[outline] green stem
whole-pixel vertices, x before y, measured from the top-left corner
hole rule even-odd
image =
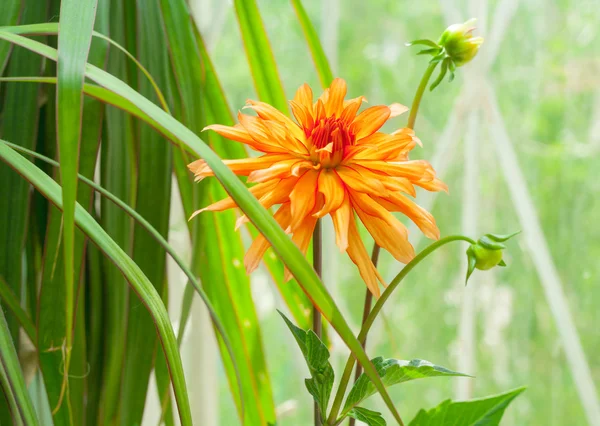
[[[321,220],[318,218],[313,233],[313,266],[320,279],[322,275],[322,233]],[[320,339],[322,335],[322,323],[321,314],[317,308],[313,305],[313,321],[312,330]],[[317,402],[315,400],[314,405],[314,426],[322,426],[322,419]]]
[[[423,95],[428,84],[430,78],[434,71],[437,66],[437,62],[435,63],[430,63],[423,76],[418,87],[413,100],[411,107],[407,125],[408,128],[414,129],[416,119],[418,111]]]
[[[369,331],[372,325],[383,306],[400,283],[409,272],[430,254],[439,248],[453,241],[464,241],[475,245],[475,241],[468,237],[460,235],[446,237],[435,242],[430,245],[417,255],[412,261],[408,263],[392,281],[376,303],[366,319],[358,336],[359,342],[364,342]],[[355,360],[351,354],[347,361],[327,422],[328,426],[338,424],[341,420],[337,418],[348,383],[350,379]],[[342,419],[346,416],[348,410],[342,414]]]

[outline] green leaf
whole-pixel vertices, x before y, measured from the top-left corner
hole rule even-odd
[[[348,416],[355,419],[365,423],[369,426],[386,426],[386,422],[381,415],[381,413],[369,410],[365,408],[360,407],[356,407],[349,411]]]
[[[473,247],[471,246],[470,245],[466,252],[468,261],[467,268],[465,283],[466,286],[468,282],[468,281],[470,277],[474,271],[476,266],[477,260],[474,253],[473,252]]]
[[[376,357],[372,361],[386,387],[418,379],[443,376],[448,377],[463,376],[467,375],[453,371],[421,359],[414,359],[410,361],[391,359],[384,359],[381,357]],[[344,407],[342,415],[376,392],[375,386],[371,382],[368,377],[362,374],[355,383],[347,397]]]
[[[490,250],[501,250],[506,248],[507,247],[503,244],[492,239],[487,236],[482,236],[478,241],[479,244],[483,247]]]
[[[504,267],[508,266],[507,265],[504,260],[501,260],[498,264],[498,266]]]
[[[290,0],[295,10],[309,48],[322,86],[325,90],[330,85],[334,78],[327,58],[314,27],[303,6],[301,0]]]
[[[20,307],[20,303],[15,294],[0,275],[0,299],[3,303],[12,313],[17,319],[31,341],[35,344],[37,343],[37,331],[34,324],[26,311]]]
[[[262,20],[255,0],[234,0],[235,9],[247,56],[257,92],[261,101],[268,103],[283,112],[288,112],[287,100],[279,76],[276,64]]]
[[[285,233],[273,218],[243,184],[206,144],[191,131],[167,113],[118,79],[98,68],[88,64],[86,76],[127,99],[158,123],[169,130],[177,140],[184,143],[206,161],[208,166],[214,171],[215,175],[233,199],[269,242],[319,310],[335,329],[374,383],[385,402],[397,421],[401,424],[401,419],[376,371],[358,340],[354,335],[347,322],[318,276],[297,247]],[[37,42],[0,29],[0,39],[7,40],[25,47],[52,60],[56,60],[56,50]]]
[[[83,93],[84,74],[91,42],[97,4],[97,0],[62,0],[60,11],[60,22],[61,30],[58,36],[56,119],[63,201],[62,243],[64,262],[64,290],[65,305],[64,318],[65,334],[64,385],[66,386],[70,365],[73,336],[73,323],[75,307],[75,224],[74,220],[78,181],[77,176],[79,157],[79,145],[82,127]]]
[[[159,294],[137,265],[132,260],[93,218],[84,208],[77,203],[75,213],[76,224],[105,254],[119,269],[136,292],[138,296],[151,314],[162,344],[171,374],[174,392],[178,405],[182,425],[192,426],[190,405],[188,400],[184,374],[175,336],[168,314]],[[59,209],[62,205],[62,196],[60,186],[42,171],[2,142],[0,146],[0,157],[18,172],[24,178],[32,184]],[[110,282],[111,292],[116,283]]]
[[[322,415],[326,415],[328,404],[332,389],[334,380],[334,372],[329,360],[330,355],[327,348],[315,333],[311,330],[305,331],[294,325],[282,312],[278,311],[294,336],[303,354],[310,371],[312,378],[305,380],[306,387],[316,402]]]
[[[433,91],[443,80],[447,72],[448,66],[447,60],[443,60],[441,66],[440,72],[438,76],[434,82],[430,85],[430,91]],[[441,61],[440,55],[438,55],[431,60],[432,63]]]
[[[518,231],[511,234],[486,234],[485,237],[487,237],[492,240],[498,242],[504,242],[522,232]]]
[[[0,16],[0,25],[16,25],[18,21],[22,4],[22,0],[3,0],[2,13]],[[0,75],[2,75],[9,58],[12,44],[7,42],[0,42]]]
[[[12,416],[16,424],[22,424],[25,426],[35,426],[39,424],[30,398],[20,366],[16,350],[14,346],[2,308],[0,308],[0,389],[4,389],[4,396],[7,397]]]
[[[523,387],[498,395],[466,401],[458,402],[454,402],[450,400],[446,400],[436,407],[427,411],[422,409],[410,423],[409,426],[445,426],[450,424],[453,426],[498,426],[505,410],[510,403],[521,393],[526,389]]]
[[[406,43],[407,44],[405,45],[409,47],[415,45],[423,45],[428,46],[432,48],[441,49],[441,47],[436,43],[431,40],[427,39],[419,39]]]
[[[168,236],[170,203],[156,200],[171,200],[172,148],[161,136],[145,123],[137,121],[135,130],[139,141],[137,145],[137,179],[136,210],[163,238]],[[150,315],[146,312],[137,308],[139,302],[130,291],[129,300],[129,309],[130,313],[127,326],[127,339],[121,389],[121,405],[128,408],[120,410],[120,424],[125,426],[141,424],[144,411],[149,380],[155,361],[155,357],[146,355],[157,352],[158,348],[156,334]],[[135,28],[137,35],[137,57],[148,67],[148,71],[154,76],[159,87],[168,88],[171,83],[170,76],[168,48],[163,31],[155,31],[163,26],[157,1],[148,1],[146,6],[136,8]],[[166,260],[165,253],[159,242],[140,225],[136,224],[134,228],[132,257],[156,288],[157,292],[161,294],[166,283]],[[152,82],[144,78],[139,78],[137,84],[139,92],[158,104],[160,100],[156,94]],[[158,350],[157,357],[162,357],[162,353]]]

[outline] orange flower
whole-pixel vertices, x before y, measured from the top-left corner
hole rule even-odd
[[[354,211],[377,243],[401,262],[408,263],[414,256],[414,250],[408,240],[407,229],[391,212],[400,212],[409,217],[430,238],[439,239],[439,231],[432,216],[404,194],[415,196],[415,185],[431,191],[447,190],[446,185],[435,177],[435,173],[430,164],[421,160],[408,160],[408,154],[419,142],[411,129],[403,128],[389,134],[377,132],[387,120],[406,111],[406,107],[398,104],[370,107],[356,115],[364,99],[360,97],[345,101],[347,88],[344,80],[338,78],[334,80],[315,103],[311,89],[306,83],[299,88],[290,106],[298,124],[270,105],[249,100],[247,108],[255,110],[257,116],[238,114],[239,123],[234,126],[213,125],[206,127],[229,139],[243,143],[265,154],[255,158],[224,161],[235,174],[248,177],[248,183],[256,183],[249,189],[265,208],[280,205],[274,217],[283,229],[290,234],[302,252],[306,253],[317,219],[329,214],[332,218],[338,247],[347,253],[359,269],[361,276],[372,293],[379,297],[378,281],[386,285],[372,263],[359,234]],[[257,268],[270,243],[260,236],[255,239],[246,255],[244,263],[249,274]],[[214,174],[202,159],[188,165],[198,181]],[[230,197],[195,212],[224,210],[237,206]],[[248,219],[241,217],[237,227]]]

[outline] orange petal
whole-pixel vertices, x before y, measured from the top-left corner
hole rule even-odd
[[[246,130],[253,140],[253,145],[249,144],[249,145],[258,150],[263,152],[284,153],[289,153],[289,148],[282,146],[279,142],[278,138],[272,134],[270,129],[264,124],[268,122],[258,117],[238,113],[238,119],[241,126]]]
[[[414,197],[416,196],[416,192],[414,187],[412,183],[408,179],[400,177],[387,177],[387,179],[382,179],[382,182],[386,188],[390,191],[400,191],[408,194]]]
[[[312,106],[308,107],[295,101],[290,101],[290,106],[293,114],[298,122],[304,130],[305,137],[309,136],[314,126],[314,119],[312,113]]]
[[[380,297],[380,290],[377,281],[384,282],[378,271],[374,266],[368,254],[362,241],[354,218],[349,221],[348,233],[349,241],[347,252],[352,261],[356,264],[359,270],[360,274],[368,288],[375,297]]]
[[[407,263],[415,257],[414,249],[408,240],[408,233],[405,226],[388,211],[378,203],[370,197],[364,194],[351,192],[351,196],[352,204],[358,215],[361,220],[378,245],[387,250],[400,262]]]
[[[304,106],[308,111],[312,111],[313,105],[313,94],[312,90],[309,85],[305,83],[301,86],[299,88],[296,93],[294,98],[294,102]]]
[[[303,138],[303,133],[299,126],[295,123],[288,117],[272,106],[268,104],[263,102],[259,102],[251,100],[247,100],[248,108],[255,110],[260,118],[267,120],[273,120],[282,123],[296,138],[301,139]]]
[[[293,171],[301,170],[301,166],[308,168],[313,166],[312,162],[292,157],[293,158],[288,157],[285,160],[274,163],[269,167],[264,169],[252,171],[249,175],[248,182],[264,182],[269,180],[286,178],[292,176]]]
[[[391,118],[398,116],[404,113],[410,109],[406,106],[402,105],[398,103],[394,103],[388,106],[391,112],[390,117]]]
[[[427,181],[423,181],[415,182],[415,185],[419,186],[430,191],[436,192],[439,191],[443,191],[447,193],[449,192],[448,187],[446,184],[439,179],[437,178],[432,179],[434,180]]]
[[[380,178],[373,173],[367,174],[368,170],[363,168],[361,170],[353,164],[350,166],[338,166],[336,170],[339,176],[344,183],[346,185],[350,188],[355,191],[367,193],[375,193],[379,195],[382,195],[387,193],[385,186],[381,183]],[[365,174],[360,172],[365,169]]]
[[[325,105],[326,112],[327,116],[335,116],[339,117],[342,112],[343,108],[343,102],[347,92],[347,87],[346,83],[343,79],[339,78],[335,78],[330,86],[329,92],[329,96]]]
[[[336,236],[336,243],[342,253],[348,249],[348,236],[349,222],[354,220],[348,195],[345,193],[343,201],[339,208],[332,212],[331,214]]]
[[[345,190],[344,185],[340,178],[335,171],[330,169],[331,170],[323,170],[320,174],[318,180],[318,191],[323,194],[325,202],[323,206],[314,216],[318,218],[322,217],[334,210],[338,209],[344,200],[345,194]]]
[[[244,264],[248,274],[254,271],[258,267],[263,256],[266,251],[270,246],[270,244],[261,233],[253,242],[250,247],[244,258]],[[290,216],[290,205],[288,203],[282,205],[274,215],[275,219],[284,230],[289,226]]]
[[[427,237],[436,240],[440,238],[440,233],[433,215],[410,199],[399,193],[394,193],[382,199],[384,199],[389,202],[395,207],[389,211],[397,211],[402,213],[411,219],[421,230]]]
[[[390,111],[389,107],[382,105],[378,106],[375,106],[368,108],[362,112],[356,117],[351,126],[351,131],[356,135],[356,139],[360,139],[370,135],[380,129],[390,116]]]
[[[361,97],[356,98],[344,103],[344,108],[340,115],[340,120],[342,120],[346,125],[350,125],[354,119],[364,99],[361,95]]]
[[[279,161],[292,158],[288,155],[284,154],[269,154],[254,158],[250,158],[230,160],[223,160],[223,163],[229,167],[236,175],[246,176],[256,170],[267,168]],[[207,176],[214,176],[214,174],[205,161],[200,159],[189,164],[188,167],[194,174],[196,176],[196,180],[198,181]]]
[[[190,220],[199,214],[205,211],[221,211],[236,207],[238,206],[231,197],[227,197],[208,206],[199,210],[195,211],[189,219]],[[274,181],[272,182],[262,183],[249,188],[249,190],[255,197],[259,198],[263,196],[267,193],[276,188],[280,181]]]
[[[292,219],[290,224],[292,231],[295,231],[301,224],[314,207],[316,198],[317,182],[319,175],[319,171],[311,170],[307,170],[298,180],[289,197],[291,202],[291,211]]]
[[[399,162],[390,162],[374,160],[375,161],[363,161],[359,164],[375,172],[383,173],[390,176],[407,178],[414,183],[431,181],[435,176],[435,172],[429,163],[423,160],[415,160]]]

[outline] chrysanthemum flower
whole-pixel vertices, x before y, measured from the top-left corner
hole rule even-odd
[[[445,184],[438,180],[430,164],[422,160],[408,160],[408,154],[419,141],[411,129],[403,128],[389,134],[377,132],[387,120],[406,111],[406,107],[398,104],[370,107],[357,114],[365,98],[361,97],[345,101],[347,88],[344,80],[337,78],[314,103],[311,88],[306,84],[300,87],[290,105],[298,124],[267,103],[248,101],[247,107],[255,111],[257,116],[238,114],[239,123],[234,126],[212,125],[208,127],[226,138],[243,143],[265,154],[255,158],[224,161],[235,174],[249,177],[246,182],[256,184],[249,189],[265,208],[280,205],[274,216],[279,224],[292,238],[302,252],[306,253],[317,219],[330,214],[335,229],[337,246],[351,258],[371,292],[380,295],[378,282],[385,283],[372,263],[359,234],[355,213],[379,246],[389,251],[399,262],[408,263],[414,256],[414,250],[409,242],[407,228],[390,212],[400,212],[407,216],[430,238],[439,239],[439,231],[432,215],[406,196],[415,196],[415,185],[431,191],[447,190]],[[253,242],[245,257],[244,263],[248,273],[256,269],[270,244],[260,235]],[[188,165],[198,181],[214,174],[202,159]],[[230,197],[197,211],[220,211],[237,207]],[[238,222],[238,226],[247,219],[243,216]]]

